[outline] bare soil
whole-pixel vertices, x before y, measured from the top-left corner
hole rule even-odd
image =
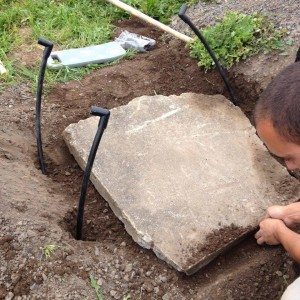
[[[61,135],[66,126],[88,116],[91,104],[109,108],[125,104],[137,96],[159,94],[167,95],[188,92],[211,94],[227,94],[222,82],[216,71],[205,73],[197,67],[197,63],[189,57],[187,51],[181,42],[161,39],[159,32],[133,19],[117,24],[122,28],[158,39],[158,46],[152,52],[137,55],[133,60],[124,60],[113,66],[95,71],[82,80],[57,85],[49,90],[43,101],[43,136],[48,175],[43,176],[37,166],[34,132],[34,95],[28,85],[20,84],[6,89],[0,96],[0,163],[1,167],[0,182],[0,299],[97,299],[89,283],[90,275],[97,279],[106,299],[121,299],[130,294],[133,299],[279,299],[284,289],[296,276],[292,261],[280,247],[258,247],[253,237],[248,238],[232,250],[218,258],[192,277],[179,273],[157,258],[153,253],[138,246],[126,232],[123,225],[114,215],[106,202],[90,184],[88,192],[84,228],[84,241],[77,241],[73,238],[77,205],[83,173],[67,149]],[[233,79],[242,110],[250,117],[258,95],[250,84],[244,85],[242,77]],[[49,258],[45,257],[45,248],[48,244],[57,246]]]
[[[231,226],[227,226],[217,230],[212,231],[206,238],[204,245],[203,243],[194,246],[188,249],[189,253],[193,253],[193,257],[187,261],[187,265],[191,265],[196,263],[202,258],[206,256],[207,261],[209,261],[209,255],[220,252],[222,248],[224,253],[226,249],[232,248],[232,244],[234,245],[249,236],[254,232],[253,228],[249,227],[244,227],[246,228],[236,226],[232,223]],[[232,243],[237,237],[241,237],[236,242]],[[249,231],[251,232],[249,235]]]

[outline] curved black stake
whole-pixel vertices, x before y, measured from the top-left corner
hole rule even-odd
[[[296,54],[296,57],[295,62],[299,62],[300,60],[300,46]]]
[[[192,22],[189,17],[185,14],[187,9],[187,5],[183,4],[178,15],[185,23],[189,25],[189,26],[192,30],[197,36],[204,46],[210,55],[216,66],[224,82],[229,93],[231,102],[235,105],[237,105],[237,99],[235,96],[232,88],[227,77],[226,72],[220,63],[204,37],[194,24]]]
[[[38,158],[40,167],[43,174],[46,174],[46,170],[44,160],[41,131],[41,105],[43,86],[44,78],[46,67],[47,61],[50,55],[53,48],[53,43],[44,39],[40,38],[38,40],[38,44],[39,44],[45,47],[41,64],[40,69],[37,86],[36,101],[36,110],[35,129],[37,144]]]
[[[110,115],[110,111],[106,109],[100,108],[93,105],[91,109],[91,114],[95,116],[99,116],[100,118],[97,131],[90,151],[86,167],[84,173],[84,175],[81,190],[80,200],[79,200],[77,216],[76,235],[76,240],[81,240],[82,238],[83,217],[84,213],[84,208],[87,190],[88,185],[91,171],[93,166],[94,161],[98,148],[100,142],[105,129],[106,129]]]

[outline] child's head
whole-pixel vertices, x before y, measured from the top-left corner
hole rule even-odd
[[[262,94],[256,106],[254,117],[258,134],[270,151],[275,155],[284,159],[288,169],[293,170],[300,169],[300,61],[287,67],[277,75]]]

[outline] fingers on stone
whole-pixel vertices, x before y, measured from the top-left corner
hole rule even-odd
[[[261,245],[265,242],[264,241],[263,237],[259,237],[257,240],[257,244]]]
[[[255,234],[255,238],[258,239],[262,236],[261,230],[260,230]]]

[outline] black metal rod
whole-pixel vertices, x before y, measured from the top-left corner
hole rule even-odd
[[[300,60],[300,46],[296,54],[296,57],[295,62],[299,62]]]
[[[82,232],[84,213],[84,209],[87,190],[91,172],[97,151],[103,134],[107,126],[110,115],[110,111],[109,110],[93,106],[91,109],[91,114],[100,117],[97,131],[90,151],[86,167],[84,173],[82,184],[80,197],[78,207],[77,217],[76,234],[76,239],[81,241],[82,237]]]
[[[197,36],[206,49],[210,55],[216,66],[222,78],[229,93],[230,98],[231,102],[235,105],[237,105],[237,99],[230,84],[229,80],[227,77],[226,72],[218,60],[215,54],[209,45],[204,37],[201,33],[186,14],[187,6],[186,4],[183,4],[178,15],[185,23],[189,25],[189,26],[192,30]]]
[[[35,114],[36,112],[35,121],[35,131],[37,144],[38,158],[40,167],[43,174],[46,174],[46,169],[44,161],[43,149],[42,145],[41,122],[41,105],[42,99],[43,85],[46,67],[47,61],[50,55],[53,48],[53,43],[42,38],[39,38],[37,43],[45,47],[43,54],[42,60],[39,73],[37,85],[36,102],[36,109]]]

